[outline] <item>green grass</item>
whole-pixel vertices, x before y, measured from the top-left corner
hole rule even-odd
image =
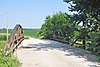
[[[7,36],[6,33],[0,33],[0,41],[4,40],[5,42],[7,38],[5,37]],[[10,38],[10,34],[8,34],[8,38]]]
[[[0,41],[0,67],[18,67],[19,63],[18,59],[12,55],[7,56],[3,54],[3,50],[5,42],[6,41]]]
[[[6,56],[3,54],[3,49],[5,44],[6,44],[5,40],[4,36],[5,38],[5,34],[4,33],[0,33],[0,67],[18,67],[19,63],[18,59],[12,55]],[[4,40],[3,41],[3,39],[4,39]]]
[[[0,58],[0,67],[18,67],[19,63],[19,62],[15,57],[11,56],[5,56],[1,55]]]
[[[27,36],[37,38],[38,36],[37,35],[40,30],[41,29],[24,29],[24,35]]]
[[[41,29],[24,29],[24,35],[26,36],[33,37],[37,37],[37,35],[40,30]]]

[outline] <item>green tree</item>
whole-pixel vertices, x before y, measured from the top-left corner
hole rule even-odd
[[[75,37],[73,31],[74,33],[75,24],[71,21],[70,20],[69,16],[70,17],[69,15],[65,13],[60,12],[55,14],[54,14],[51,16],[47,16],[45,20],[45,23],[43,24],[40,32],[39,35],[45,38],[52,38],[59,39],[60,38],[64,40],[68,41],[69,44],[71,40]]]
[[[94,36],[99,36],[95,34],[99,33],[97,32],[100,32],[100,0],[63,0],[70,4],[70,8],[69,6],[70,11],[75,12],[77,13],[73,14],[72,18],[72,22],[73,21],[78,24],[81,24],[82,25],[80,30],[81,32],[79,33],[84,33],[80,35],[83,37],[83,46],[84,44],[83,48],[85,49],[86,43],[86,38],[87,36],[90,40],[90,43],[93,44],[94,42],[98,42],[100,44],[97,40],[98,40],[98,37],[94,37],[94,40],[90,34],[92,34],[93,35],[94,33]],[[90,39],[89,37],[90,35]],[[93,49],[95,49],[94,47]]]

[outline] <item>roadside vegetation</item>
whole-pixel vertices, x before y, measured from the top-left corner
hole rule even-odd
[[[6,34],[4,33],[0,33],[0,67],[17,67],[19,64],[19,62],[17,58],[12,55],[6,55],[8,56],[4,55],[3,50],[4,46],[6,43]],[[10,36],[10,35],[9,34],[9,36]]]
[[[41,31],[39,32],[39,36],[42,38],[54,39],[55,40],[63,42],[67,41],[66,42],[67,44],[77,47],[87,50],[88,50],[97,55],[100,57],[100,9],[99,4],[100,6],[100,1],[98,0],[95,1],[91,0],[86,1],[88,0],[81,1],[83,0],[72,0],[67,2],[67,3],[71,5],[70,6],[69,8],[71,12],[76,12],[72,15],[69,15],[66,13],[61,12],[53,14],[54,15],[48,15],[45,19],[44,23],[41,28]],[[100,59],[99,60],[100,62]]]

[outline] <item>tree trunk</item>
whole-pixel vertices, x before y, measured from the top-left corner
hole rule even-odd
[[[84,35],[83,40],[82,48],[85,49],[86,43],[85,37]]]

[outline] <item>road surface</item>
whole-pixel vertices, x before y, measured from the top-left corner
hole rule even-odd
[[[46,40],[36,39],[31,38],[28,40],[24,40],[21,45],[15,53],[19,60],[22,65],[19,67],[100,67],[99,63],[96,62],[96,59],[94,55],[91,55],[91,53],[87,51],[77,48],[69,46],[70,45],[62,44],[62,43],[50,40]]]

